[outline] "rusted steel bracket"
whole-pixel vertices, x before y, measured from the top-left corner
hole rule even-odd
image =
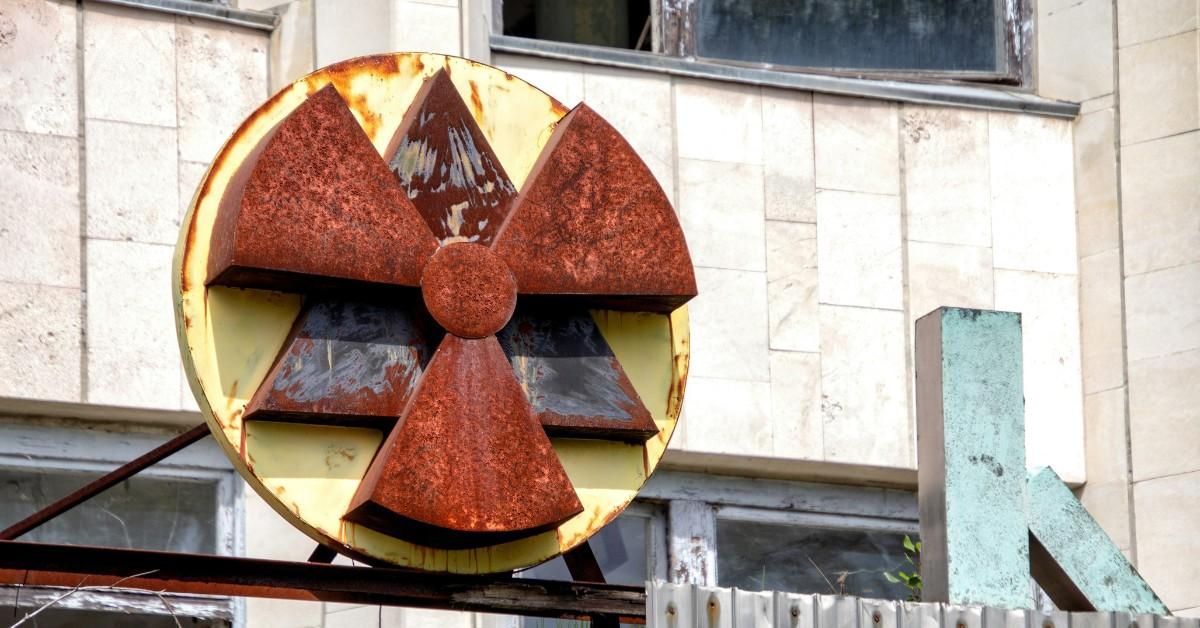
[[[645,623],[647,595],[642,587],[593,583],[514,579],[507,575],[476,577],[438,574],[379,567],[359,567],[209,555],[6,541],[0,541],[0,585],[76,587],[112,585],[121,579],[120,587],[201,595],[240,596],[486,612],[577,619],[605,615],[626,623]]]
[[[100,493],[199,440],[210,433],[208,426],[202,423],[145,454],[123,465],[27,517],[17,522],[0,532],[0,541],[11,541],[38,527]]]

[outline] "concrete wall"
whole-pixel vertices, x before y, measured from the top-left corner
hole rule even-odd
[[[1039,90],[1048,95],[1082,101],[1084,110],[1076,123],[1075,163],[1078,205],[1082,364],[1087,432],[1087,483],[1082,499],[1172,609],[1200,617],[1200,543],[1194,523],[1200,518],[1200,463],[1193,454],[1200,443],[1200,394],[1195,384],[1200,372],[1200,34],[1197,29],[1200,9],[1195,1],[1088,0],[1039,2]]]

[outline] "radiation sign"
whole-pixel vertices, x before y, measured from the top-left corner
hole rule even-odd
[[[688,361],[687,301],[697,293],[691,261],[674,211],[652,174],[621,135],[585,103],[569,110],[529,84],[496,68],[453,57],[405,53],[358,58],[322,69],[290,85],[249,116],[223,147],[197,191],[182,229],[173,272],[178,333],[190,385],[215,436],[251,487],[293,524],[325,546],[367,562],[460,573],[502,572],[536,564],[580,544],[623,510],[659,462],[678,420]]]

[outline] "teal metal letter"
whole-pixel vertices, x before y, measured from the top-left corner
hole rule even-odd
[[[923,546],[922,556],[923,600],[1015,608],[1032,607],[1026,505],[1021,317],[1016,313],[942,307],[916,321],[916,405],[918,433],[920,523]]]
[[[1169,611],[1067,486],[1051,468],[1045,467],[1028,474],[1029,526],[1033,575],[1057,606],[1064,609],[1106,611],[1168,615]]]

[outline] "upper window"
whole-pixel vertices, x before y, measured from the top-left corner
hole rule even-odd
[[[856,75],[911,75],[1011,83],[1019,81],[1019,0],[746,0],[503,0],[503,31],[505,35],[563,42],[658,52],[674,56],[774,69],[828,72]]]

